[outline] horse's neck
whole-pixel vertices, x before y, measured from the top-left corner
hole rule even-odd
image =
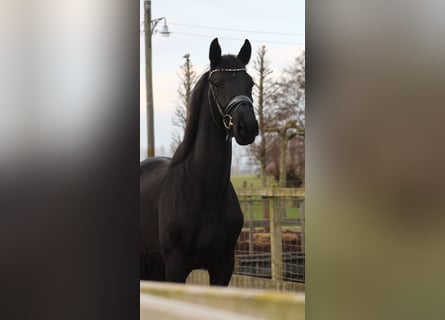
[[[190,155],[186,160],[188,172],[192,175],[193,179],[197,180],[201,189],[210,197],[213,195],[220,198],[227,188],[229,183],[230,175],[232,149],[231,142],[225,140],[224,132],[221,127],[217,127],[214,120],[218,121],[219,117],[212,118],[208,104],[204,103],[201,110],[199,125],[197,135]]]

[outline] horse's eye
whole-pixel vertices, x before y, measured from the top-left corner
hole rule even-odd
[[[213,80],[212,83],[213,86],[218,87],[223,87],[223,82],[219,80]]]

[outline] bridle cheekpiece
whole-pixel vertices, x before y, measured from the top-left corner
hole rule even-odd
[[[231,130],[233,128],[232,115],[230,114],[233,110],[233,114],[235,114],[242,103],[247,103],[253,109],[253,104],[252,100],[248,97],[244,95],[239,95],[234,97],[228,104],[225,108],[222,108],[216,96],[216,93],[213,85],[210,79],[214,72],[229,72],[246,71],[246,68],[237,68],[235,69],[215,69],[210,71],[208,79],[209,79],[209,92],[208,96],[209,100],[209,105],[211,108],[211,101],[210,97],[212,96],[214,101],[221,116],[223,125],[226,131],[226,141],[230,141],[233,135]],[[216,124],[216,121],[213,115],[213,112],[211,112],[213,118]]]

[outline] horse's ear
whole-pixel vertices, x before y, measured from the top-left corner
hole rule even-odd
[[[251,55],[251,46],[249,40],[246,39],[243,45],[238,54],[238,57],[244,65],[247,65],[250,59]]]
[[[214,68],[220,63],[221,59],[221,48],[218,42],[218,38],[215,38],[211,43],[209,53],[209,57],[211,64],[211,68]]]

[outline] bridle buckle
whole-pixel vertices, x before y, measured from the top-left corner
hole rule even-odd
[[[223,122],[224,126],[228,131],[233,126],[232,117],[230,114],[225,114],[223,117]]]

